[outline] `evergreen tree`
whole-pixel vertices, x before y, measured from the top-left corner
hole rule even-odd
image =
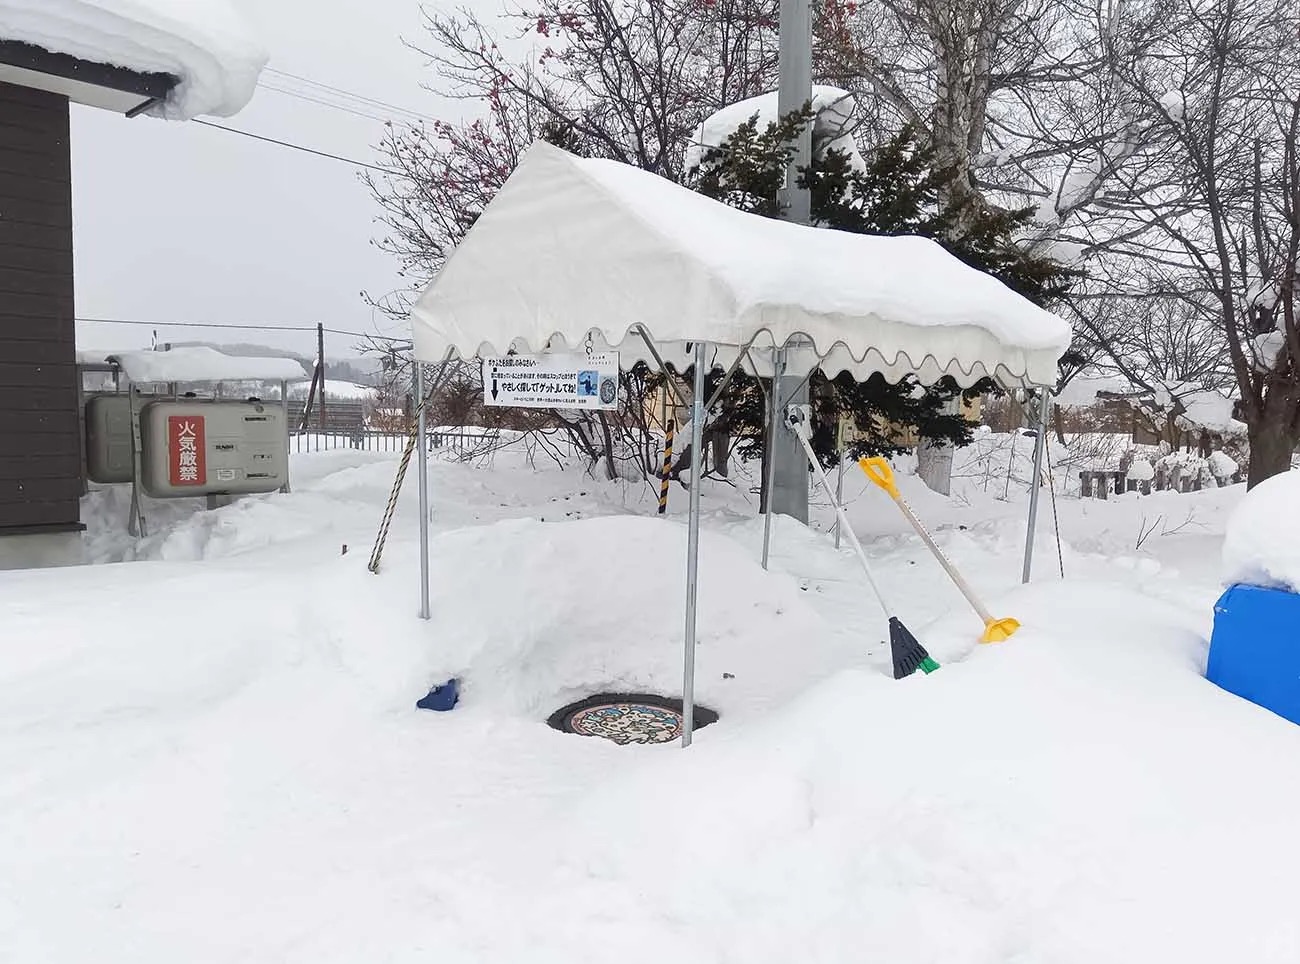
[[[1014,233],[1029,221],[1033,209],[1008,211],[986,208],[964,219],[965,211],[941,207],[939,200],[947,173],[936,166],[933,150],[920,144],[913,130],[907,128],[872,152],[863,170],[856,169],[847,153],[837,150],[815,151],[811,167],[801,173],[801,183],[809,187],[813,225],[827,229],[886,236],[913,235],[933,238],[961,261],[993,276],[1034,303],[1044,306],[1064,293],[1075,276],[1056,262],[1026,253],[1013,242]],[[997,391],[996,383],[987,377],[964,391],[950,378],[924,388],[910,374],[894,385],[877,374],[860,383],[846,372],[830,378],[817,371],[809,384],[814,413],[813,446],[825,464],[836,464],[835,429],[840,416],[849,418],[859,434],[847,453],[852,457],[896,454],[904,449],[902,433],[912,428],[928,439],[962,445],[970,443],[974,426],[959,414],[946,413],[946,404],[958,395],[968,399]],[[752,213],[778,218],[782,212],[778,196],[795,131],[812,117],[810,107],[759,130],[757,116],[739,127],[720,147],[707,151],[694,185],[701,193]],[[744,437],[737,450],[745,459],[763,456],[764,386],[738,372],[724,395],[718,428]]]

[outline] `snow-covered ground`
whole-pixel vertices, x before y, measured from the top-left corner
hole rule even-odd
[[[895,610],[944,665],[935,675],[889,679],[882,619],[848,550],[835,551],[825,504],[811,529],[778,523],[771,573],[757,565],[762,534],[748,480],[706,486],[697,696],[723,715],[690,748],[617,746],[549,730],[544,717],[569,699],[602,689],[679,690],[685,492],[673,491],[671,518],[656,519],[652,491],[598,481],[508,447],[483,465],[433,461],[432,621],[418,621],[414,473],[407,480],[379,577],[365,569],[398,456],[343,450],[294,456],[292,494],[249,498],[210,513],[191,503],[149,504],[155,534],[137,545],[121,533],[127,503],[121,490],[98,490],[86,500],[93,556],[130,563],[8,574],[0,583],[0,960],[22,962],[386,962],[773,961],[1025,964],[1300,961],[1300,729],[1202,679],[1225,523],[1242,488],[1090,501],[1058,497],[1060,559],[1045,498],[1032,587],[1019,587],[1028,439],[1020,439],[1008,479],[1009,439],[987,439],[962,454],[954,499],[939,498],[904,476],[904,495],[995,610],[1025,624],[1007,644],[977,646],[980,626],[885,496],[846,474],[851,516]],[[454,674],[465,680],[461,706],[443,715],[413,709],[430,685]]]

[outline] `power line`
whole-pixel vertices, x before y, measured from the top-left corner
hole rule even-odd
[[[301,75],[294,74],[289,72],[267,67],[265,73],[307,84],[320,90],[345,97],[352,100],[375,107],[379,107],[394,112],[425,120],[436,121],[434,117],[380,100],[355,93],[346,89],[319,82]]]
[[[145,320],[77,317],[75,320],[79,323],[109,324],[158,328],[184,328],[265,331],[317,332],[316,326],[301,326],[258,324],[237,324],[182,321],[151,321]],[[331,334],[361,338],[371,338],[390,341],[401,341],[408,340],[371,332],[363,332],[325,327],[324,332]]]
[[[401,172],[334,154],[266,136],[196,118],[191,123],[248,137],[259,141],[342,162],[350,165],[375,171],[397,177],[402,177]]]
[[[259,88],[293,97],[297,99],[322,106],[358,117],[382,123],[389,122],[390,118],[378,114],[356,109],[326,100],[311,96],[305,93],[279,87],[265,83],[259,83]]]
[[[307,332],[316,332],[316,326],[252,325],[244,325],[198,322],[154,321],[127,319],[95,318],[78,317],[74,320],[80,323],[115,324],[119,325],[163,327],[200,328],[235,329],[246,328],[253,330],[296,331]]]

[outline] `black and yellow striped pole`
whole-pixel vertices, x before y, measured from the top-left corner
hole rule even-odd
[[[672,464],[673,442],[675,425],[673,420],[669,419],[666,423],[665,433],[665,444],[658,509],[658,514],[663,515],[667,510],[671,468]]]

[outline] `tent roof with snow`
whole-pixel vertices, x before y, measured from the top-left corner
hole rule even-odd
[[[622,351],[624,365],[645,358],[641,334],[653,339],[666,359],[683,360],[685,342],[708,341],[724,364],[746,347],[811,341],[817,365],[830,373],[847,370],[862,378],[879,371],[892,381],[912,372],[927,383],[949,374],[966,386],[989,374],[1007,385],[1054,384],[1058,359],[1070,341],[1069,325],[989,276],[962,263],[929,238],[861,235],[791,224],[739,211],[654,175],[617,162],[579,159],[542,141],[534,145],[416,303],[412,314],[416,355],[436,362],[450,351],[465,357],[581,344],[589,338]]]

